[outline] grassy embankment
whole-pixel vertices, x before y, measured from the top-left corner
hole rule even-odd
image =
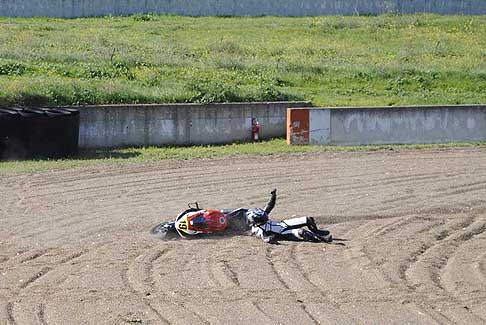
[[[47,105],[115,103],[253,101],[299,99],[311,100],[317,105],[335,106],[344,105],[381,105],[486,103],[486,17],[421,15],[400,16],[390,15],[372,17],[244,18],[199,18],[147,15],[66,20],[41,18],[30,19],[0,18],[0,105]]]

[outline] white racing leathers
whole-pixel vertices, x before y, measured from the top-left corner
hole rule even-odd
[[[315,222],[312,217],[303,216],[305,217],[300,217],[283,220],[279,222],[270,220],[264,224],[252,226],[251,231],[253,235],[260,238],[265,242],[269,243],[276,242],[280,240],[306,241],[317,242],[328,242],[332,241],[332,237],[329,232],[329,231],[317,229]],[[307,230],[303,227],[309,228]]]

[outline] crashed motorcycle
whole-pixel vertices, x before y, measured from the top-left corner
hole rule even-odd
[[[199,237],[210,234],[223,234],[226,230],[228,226],[228,222],[227,217],[223,211],[215,210],[208,210],[200,208],[197,202],[196,203],[188,204],[188,208],[180,213],[175,220],[161,223],[152,228],[151,233],[155,235],[159,236],[163,239],[170,239],[179,237],[186,238],[192,238]]]
[[[305,216],[278,221],[269,220],[268,215],[266,211],[270,211],[273,207],[275,199],[275,193],[273,190],[272,195],[273,204],[267,205],[265,210],[257,208],[253,209],[240,208],[236,209],[215,210],[203,209],[199,207],[198,203],[188,204],[188,208],[180,213],[174,221],[164,222],[152,228],[151,233],[158,236],[163,239],[172,239],[180,237],[189,239],[212,235],[226,235],[250,233],[268,243],[276,243],[281,240],[298,241],[323,242],[328,243],[332,242],[332,236],[328,230],[319,230],[313,218]]]

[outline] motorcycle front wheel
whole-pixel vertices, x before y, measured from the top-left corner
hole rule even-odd
[[[154,226],[150,231],[151,234],[159,237],[164,240],[168,240],[172,239],[179,238],[179,234],[177,232],[175,228],[175,224],[172,220],[167,222],[163,222]]]

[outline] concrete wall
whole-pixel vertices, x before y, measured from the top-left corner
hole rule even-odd
[[[365,108],[321,108],[303,109],[309,111],[309,130],[294,129],[292,125],[297,125],[297,120],[289,121],[289,127],[287,137],[289,143],[302,144],[306,143],[317,144],[348,145],[393,144],[438,143],[482,141],[486,141],[486,105],[461,105],[457,106],[391,107]]]
[[[36,16],[65,17],[77,17],[111,15],[125,15],[151,12],[165,14],[172,14],[194,16],[261,16],[265,15],[280,16],[350,15],[363,14],[378,14],[391,12],[410,13],[417,13],[426,12],[444,14],[454,14],[481,15],[486,14],[486,0],[480,0],[143,0],[5,0],[0,0],[0,16],[21,16],[25,17]]]
[[[79,146],[85,148],[108,148],[134,146],[151,146],[209,144],[229,143],[237,141],[251,141],[251,117],[257,117],[261,127],[260,138],[284,137],[286,132],[286,112],[289,107],[311,106],[310,102],[270,102],[268,103],[236,103],[203,105],[195,104],[135,105],[119,105],[89,106],[79,107],[80,113],[80,127]]]

